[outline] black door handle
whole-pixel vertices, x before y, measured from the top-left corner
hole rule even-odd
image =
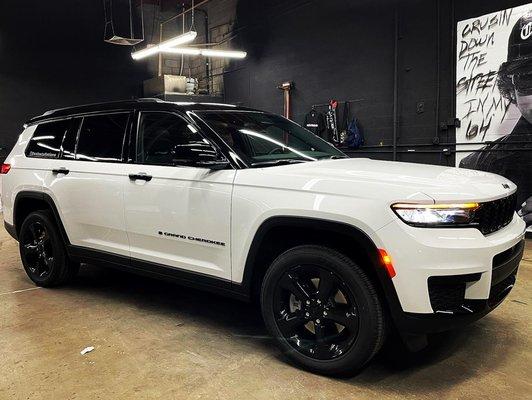
[[[129,174],[130,181],[131,179],[132,181],[139,180],[143,180],[147,182],[151,181],[152,178],[153,177],[144,173],[139,173],[137,174]]]
[[[68,169],[64,168],[60,168],[58,169],[53,169],[52,172],[55,175],[62,174],[67,175],[70,171]]]

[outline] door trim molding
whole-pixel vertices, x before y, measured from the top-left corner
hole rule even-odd
[[[104,267],[108,267],[157,279],[178,283],[184,286],[195,288],[245,301],[250,301],[250,295],[242,285],[234,283],[227,279],[216,277],[201,273],[182,269],[138,259],[114,254],[109,252],[95,250],[80,246],[70,245],[66,247],[70,258],[75,261],[88,263]]]

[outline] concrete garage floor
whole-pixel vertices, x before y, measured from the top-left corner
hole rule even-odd
[[[63,399],[86,398],[97,399],[165,398],[174,399],[204,398],[209,399],[392,399],[414,396],[418,399],[451,398],[532,398],[532,385],[529,372],[532,367],[532,242],[528,240],[526,257],[521,266],[517,285],[505,303],[489,316],[459,332],[438,335],[428,351],[409,356],[389,351],[379,355],[359,376],[346,380],[316,376],[289,366],[267,336],[257,311],[250,305],[165,283],[93,267],[84,267],[77,281],[70,286],[58,289],[38,289],[27,279],[20,262],[17,245],[2,228],[0,234],[0,399]],[[94,346],[96,350],[83,356],[79,352],[87,346]]]

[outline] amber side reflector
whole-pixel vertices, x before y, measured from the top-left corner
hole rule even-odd
[[[1,165],[0,174],[6,174],[10,171],[11,167],[11,165],[9,164],[3,164]]]
[[[391,258],[384,249],[379,249],[381,260],[387,272],[389,277],[392,278],[396,276],[396,272],[393,266]]]

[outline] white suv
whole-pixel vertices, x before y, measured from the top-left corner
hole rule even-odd
[[[259,299],[266,327],[288,357],[309,370],[325,374],[348,374],[357,371],[375,355],[393,326],[411,348],[423,346],[427,333],[449,329],[482,317],[500,303],[513,286],[524,245],[525,222],[514,212],[516,186],[505,178],[487,173],[447,167],[348,158],[344,153],[287,119],[257,110],[218,104],[173,103],[143,99],[54,110],[30,120],[2,168],[5,228],[19,241],[22,263],[32,282],[47,287],[64,283],[77,272],[80,262],[104,265],[162,278],[246,300]]]

